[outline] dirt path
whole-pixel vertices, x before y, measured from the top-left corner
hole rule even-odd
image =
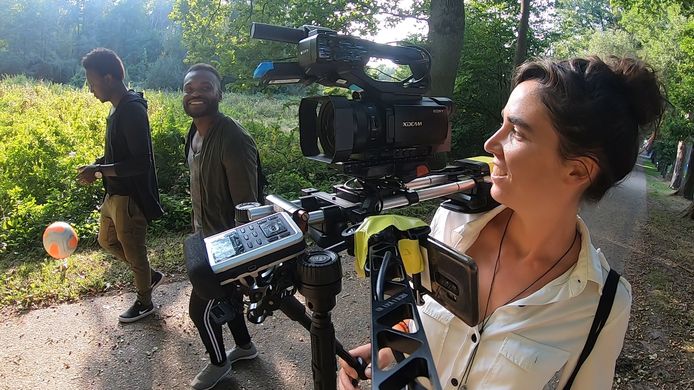
[[[193,325],[188,316],[188,300],[190,289],[189,282],[176,282],[161,285],[154,295],[155,302],[159,307],[158,313],[139,322],[123,325],[117,322],[117,315],[135,299],[132,293],[87,299],[78,303],[31,311],[24,315],[3,319],[0,330],[0,389],[189,389],[189,382],[207,362],[207,357]],[[233,376],[217,385],[216,389],[312,389],[310,334],[303,328],[279,312],[260,325],[248,325],[260,353],[259,359],[239,363],[233,367]],[[338,297],[338,309],[332,313],[338,338],[349,348],[369,341],[370,305],[366,280],[357,279],[352,269],[352,261],[344,263],[343,291]],[[227,327],[225,338],[229,349],[234,343]]]
[[[639,251],[638,245],[641,241],[640,228],[647,220],[647,203],[646,180],[642,167],[638,164],[624,182],[610,190],[602,200],[596,205],[585,206],[579,213],[589,227],[593,243],[596,248],[601,248],[611,266],[619,273],[624,274],[625,268],[625,260],[631,258],[634,251]]]

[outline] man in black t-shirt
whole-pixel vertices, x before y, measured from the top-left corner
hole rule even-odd
[[[101,102],[111,101],[112,108],[107,121],[104,156],[97,159],[94,164],[79,168],[78,181],[83,184],[90,184],[99,178],[103,179],[106,194],[100,213],[99,244],[110,253],[127,263],[134,274],[138,300],[118,317],[120,322],[133,322],[155,312],[151,297],[152,290],[163,281],[163,273],[150,269],[145,242],[147,224],[164,214],[160,204],[146,101],[141,94],[127,89],[123,81],[125,72],[121,59],[111,50],[98,48],[88,53],[82,60],[90,90]]]

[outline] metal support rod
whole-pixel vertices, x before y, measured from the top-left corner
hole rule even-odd
[[[436,183],[440,182],[443,175],[434,175],[432,178],[426,177],[413,180],[415,189],[410,191],[416,193],[419,202],[438,198],[471,189],[476,185],[475,180],[471,179],[425,187],[426,182]],[[273,204],[252,208],[245,210],[249,220],[255,220],[272,214],[277,211],[282,210],[292,213],[300,207],[300,200],[294,200],[290,201],[282,197],[275,195],[270,195],[265,198]],[[410,205],[408,198],[404,194],[384,198],[382,210],[387,210]],[[325,218],[323,211],[319,210],[309,212],[309,224],[318,224],[323,222]]]

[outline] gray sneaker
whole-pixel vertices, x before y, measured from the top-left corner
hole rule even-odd
[[[194,379],[191,383],[192,387],[197,390],[207,390],[212,388],[221,380],[228,375],[231,370],[231,363],[228,359],[223,366],[219,366],[209,363],[203,369]]]
[[[240,360],[248,360],[256,358],[258,354],[258,352],[255,345],[251,342],[250,348],[246,349],[241,348],[236,346],[227,352],[227,361],[232,363],[236,362]]]

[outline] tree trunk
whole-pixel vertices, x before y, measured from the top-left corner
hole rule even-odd
[[[521,17],[518,29],[517,43],[514,60],[514,68],[520,65],[525,61],[527,54],[528,28],[530,8],[530,0],[521,0]]]
[[[642,151],[650,157],[652,153],[654,142],[657,135],[657,130],[654,130],[649,137],[644,146],[642,150]]]
[[[685,150],[686,150],[684,141],[679,141],[677,149],[677,153],[675,163],[673,170],[672,179],[670,184],[670,188],[677,190],[680,186],[682,182],[683,164],[684,166]]]
[[[431,86],[429,92],[430,96],[452,97],[463,43],[465,21],[463,0],[431,0],[430,16],[428,20],[428,46],[432,57],[431,72]]]
[[[694,200],[694,152],[691,144],[687,146],[688,151],[687,153],[689,157],[684,160],[686,164],[683,169],[683,182],[677,191],[676,195],[682,195],[685,199]]]
[[[692,202],[688,208],[683,211],[682,216],[684,218],[687,218],[694,219],[694,201],[692,201]]]

